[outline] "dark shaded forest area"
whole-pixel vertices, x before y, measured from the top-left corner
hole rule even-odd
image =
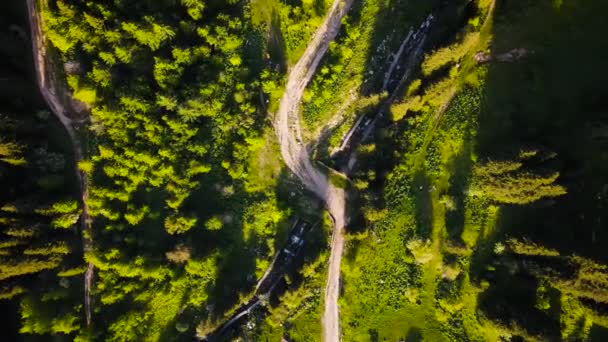
[[[19,329],[23,333],[69,333],[80,316],[79,303],[82,296],[82,280],[78,276],[83,272],[79,230],[74,226],[79,217],[78,187],[72,172],[74,163],[66,133],[61,125],[47,108],[38,91],[34,73],[25,4],[4,2],[0,7],[1,41],[0,55],[3,61],[0,71],[0,180],[3,190],[0,199],[0,217],[2,228],[0,279],[4,331],[8,333],[5,338],[17,340],[16,334]],[[17,323],[21,315],[23,326]],[[20,301],[9,300],[20,296]]]
[[[287,77],[318,30],[332,0],[72,0],[35,0],[48,70],[56,79],[48,93],[76,105],[75,112],[65,113],[74,125],[75,141],[45,103],[38,87],[26,3],[17,0],[0,2],[0,216],[0,324],[6,341],[187,341],[204,339],[255,298],[260,304],[215,339],[231,341],[320,341],[332,221],[320,202],[285,166],[273,127]],[[355,0],[297,107],[303,131],[296,141],[313,155],[312,164],[327,173],[329,181],[346,192],[348,221],[340,273],[339,324],[342,341],[607,341],[608,335],[608,78],[607,1],[544,0],[473,0],[469,1]],[[276,254],[298,244],[304,248],[281,274],[272,292],[258,296],[255,284],[273,267]],[[355,124],[373,128],[368,137],[341,146]],[[289,236],[295,222],[308,222],[301,241]],[[89,294],[85,277],[88,265],[94,271]],[[86,298],[91,298],[91,322],[87,325]]]

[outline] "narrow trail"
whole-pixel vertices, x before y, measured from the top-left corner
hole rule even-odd
[[[74,154],[75,162],[75,173],[78,180],[81,194],[82,212],[80,219],[83,249],[85,253],[92,249],[91,221],[87,204],[88,192],[87,176],[80,171],[77,164],[84,159],[82,146],[74,125],[83,122],[74,120],[68,116],[70,105],[67,99],[71,99],[71,94],[65,90],[65,86],[61,86],[49,68],[46,52],[46,44],[44,34],[42,30],[42,19],[40,13],[36,10],[35,0],[27,0],[27,5],[32,44],[33,56],[38,86],[43,97],[48,106],[59,120],[68,134]],[[86,325],[90,325],[92,321],[91,306],[91,290],[94,274],[94,267],[93,263],[87,263],[84,279],[84,306]]]
[[[344,243],[343,231],[346,219],[345,214],[345,191],[334,186],[329,181],[327,176],[312,165],[309,153],[302,141],[302,135],[298,115],[298,111],[304,90],[314,74],[331,41],[337,36],[341,25],[341,21],[352,5],[353,0],[334,0],[324,21],[318,29],[302,56],[296,64],[289,72],[284,93],[280,101],[279,108],[275,116],[275,128],[279,142],[282,156],[286,164],[308,189],[324,200],[327,208],[334,222],[327,281],[325,292],[325,307],[322,319],[323,331],[323,342],[338,342],[340,338],[338,300],[340,289],[339,283],[340,277],[340,266]]]
[[[343,160],[344,166],[339,170],[348,176],[350,174],[357,160],[356,146],[366,141],[366,140],[377,127],[379,123],[389,110],[391,104],[396,100],[404,86],[409,82],[410,78],[421,60],[428,34],[434,19],[433,15],[430,13],[415,32],[411,29],[394,56],[394,59],[385,75],[382,90],[388,91],[390,95],[381,105],[378,111],[372,115],[365,114],[361,116],[344,136],[338,149],[335,153],[345,153]],[[399,77],[394,77],[395,70],[404,68]]]

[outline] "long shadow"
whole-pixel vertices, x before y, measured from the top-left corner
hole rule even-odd
[[[251,290],[255,282],[255,276],[251,277],[255,272],[255,256],[253,251],[249,250],[242,233],[242,225],[228,227],[233,231],[230,237],[227,237],[226,244],[230,243],[231,247],[221,256],[218,267],[218,275],[215,282],[215,286],[211,289],[210,294],[215,306],[214,313],[221,318],[223,313],[231,308],[236,304],[240,294],[244,294]]]
[[[209,302],[213,304],[213,317],[223,318],[224,313],[236,305],[240,296],[249,293],[254,287],[256,280],[255,274],[257,253],[261,252],[258,248],[264,244],[255,234],[248,237],[244,236],[242,218],[247,204],[262,200],[259,196],[253,195],[248,198],[229,200],[219,208],[219,212],[224,212],[224,227],[218,232],[201,231],[199,249],[204,256],[216,248],[221,251],[218,263],[218,274],[214,284],[209,290]],[[229,216],[229,220],[225,219]]]
[[[608,44],[600,32],[608,32],[608,24],[600,13],[607,13],[608,2],[496,1],[492,48],[495,53],[503,53],[515,48],[524,48],[528,53],[519,60],[501,63],[496,61],[489,64],[484,87],[485,91],[476,145],[479,158],[483,160],[503,153],[507,147],[541,146],[556,153],[561,162],[559,183],[567,187],[568,194],[550,201],[541,201],[533,205],[503,207],[497,223],[499,234],[530,239],[543,246],[559,250],[562,255],[578,254],[605,263],[608,259],[605,249],[608,238],[608,232],[603,228],[608,217],[608,188],[608,155],[604,152],[608,146],[608,141],[600,128],[608,122],[608,89],[604,86],[608,80],[608,71],[603,66],[608,55]],[[527,297],[528,306],[518,306],[527,292],[534,291],[536,284],[519,276],[494,282],[481,301],[484,311],[493,308],[502,320],[516,319],[536,313]],[[525,319],[520,322],[525,330],[559,337],[559,327],[553,322]],[[548,331],[538,331],[539,324],[545,326]],[[499,286],[502,282],[512,284],[508,288]],[[490,252],[488,258],[478,263],[484,264],[491,260]]]
[[[26,2],[3,2],[0,6],[0,40],[3,46],[0,50],[0,58],[3,62],[0,72],[0,134],[2,142],[14,141],[22,145],[21,154],[27,161],[26,165],[14,168],[3,164],[0,169],[3,192],[0,198],[1,203],[15,203],[19,207],[23,206],[25,210],[14,213],[2,212],[4,234],[9,227],[21,225],[39,230],[31,240],[24,239],[25,247],[34,247],[41,243],[65,241],[70,248],[70,255],[63,259],[60,267],[76,267],[81,265],[80,238],[73,230],[60,231],[50,228],[46,219],[28,212],[38,206],[47,205],[63,199],[76,199],[79,192],[78,183],[74,176],[73,150],[62,125],[48,110],[37,86],[32,55]],[[17,341],[35,337],[19,335],[19,327],[37,324],[46,319],[50,320],[65,314],[79,314],[75,309],[82,301],[82,285],[74,278],[60,287],[55,270],[48,270],[3,280],[3,287],[18,286],[27,290],[27,295],[38,303],[35,305],[36,317],[21,318],[19,304],[24,295],[6,299],[2,305],[2,330],[6,335],[5,339]],[[5,250],[3,264],[10,264],[24,250]],[[52,338],[48,334],[37,339]],[[5,233],[2,240],[9,238]]]
[[[301,7],[302,5],[302,0],[280,0],[284,3],[290,6],[295,7]]]
[[[456,156],[449,167],[451,175],[449,187],[447,191],[448,198],[453,200],[454,208],[448,208],[445,221],[449,239],[458,245],[465,245],[461,237],[464,229],[465,219],[466,191],[469,186],[472,168],[471,154],[472,152],[472,139],[470,135],[470,131],[467,131],[464,138],[464,145],[460,154]]]
[[[297,290],[300,286],[304,286],[305,278],[300,272],[304,265],[313,262],[317,260],[322,251],[327,249],[327,228],[323,228],[319,222],[307,225],[306,232],[303,237],[304,246],[291,261],[285,260],[286,254],[285,253],[279,261],[280,265],[275,265],[274,271],[279,277],[272,280],[273,286],[264,290],[258,290],[268,295],[267,299],[262,299],[261,305],[254,306],[246,316],[255,321],[257,325],[263,325],[263,321],[272,309],[277,307],[281,304],[283,295],[288,291]],[[241,328],[242,322],[236,321],[234,325],[219,333],[210,340],[227,341],[237,337],[242,337],[245,335]],[[259,301],[261,296],[251,301],[245,306]],[[291,325],[287,324],[285,326],[287,335]],[[318,297],[316,301],[317,305],[320,299]]]
[[[430,1],[416,2],[401,0],[390,0],[392,1],[383,2],[374,19],[373,30],[371,38],[371,47],[366,58],[366,62],[364,68],[364,75],[371,75],[366,87],[361,90],[364,96],[379,92],[381,90],[384,74],[387,71],[390,64],[389,59],[390,54],[396,52],[411,27],[415,28],[419,26],[424,20],[440,2],[435,0]],[[361,18],[364,20],[368,20],[372,18]],[[394,19],[399,17],[399,21]]]
[[[556,153],[563,166],[558,182],[567,186],[568,194],[544,205],[513,208],[512,215],[515,220],[511,234],[522,235],[541,241],[545,245],[569,253],[575,253],[606,261],[608,257],[603,247],[608,238],[608,232],[599,228],[608,218],[604,185],[608,183],[608,157],[603,152],[608,144],[608,140],[592,136],[595,126],[608,122],[608,114],[605,109],[608,103],[608,90],[602,86],[608,79],[608,72],[599,66],[608,55],[608,43],[600,37],[598,32],[606,31],[608,25],[596,14],[608,9],[605,3],[581,4],[565,3],[557,10],[548,2],[533,4],[525,2],[501,2],[497,2],[493,47],[498,54],[516,47],[525,47],[531,53],[520,61],[509,63],[493,63],[489,65],[485,88],[485,101],[480,119],[477,145],[479,158],[486,159],[504,151],[505,146],[519,146],[540,145]],[[515,20],[516,14],[523,11],[528,15]],[[536,21],[543,17],[543,26]]]
[[[458,134],[462,134],[462,146],[457,155],[452,158],[447,165],[447,169],[450,176],[446,196],[441,199],[446,208],[445,221],[449,242],[455,246],[464,246],[463,235],[465,223],[466,205],[470,203],[467,197],[471,180],[472,168],[472,160],[475,142],[473,136],[479,116],[479,91],[466,85],[451,101],[450,105],[443,115],[439,124],[439,129],[448,132],[458,129]]]
[[[271,16],[271,20],[268,35],[268,52],[271,60],[282,74],[286,72],[287,62],[286,47],[282,31],[281,30],[280,15],[274,11]]]
[[[215,286],[209,290],[209,298],[213,301],[214,307],[213,318],[218,319],[217,323],[221,323],[219,319],[225,319],[225,312],[235,306],[240,295],[251,293],[257,279],[251,277],[255,270],[256,248],[265,244],[258,236],[251,236],[246,239],[242,234],[242,223],[239,222],[236,226],[232,227],[233,234],[218,241],[219,245],[229,251],[223,256]],[[277,224],[277,229],[274,239],[274,250],[279,251],[286,247],[294,218],[303,219],[313,224],[320,222],[323,209],[321,202],[315,199],[314,195],[305,190],[299,181],[287,169],[283,169],[278,178],[275,190],[279,210],[292,214],[283,221]],[[312,229],[308,230],[304,237],[304,249],[286,269],[279,269],[279,273],[284,272],[291,281],[287,282],[283,280],[279,282],[266,303],[257,307],[247,315],[262,320],[267,315],[268,311],[265,306],[275,307],[280,304],[282,295],[287,291],[296,289],[303,285],[303,277],[299,273],[304,264],[314,262],[323,250],[327,248],[327,231],[317,224]],[[238,322],[215,339],[228,340],[232,337],[242,336]],[[244,202],[251,202],[256,200],[252,198]],[[266,213],[257,213],[263,215]]]
[[[478,306],[487,314],[490,319],[501,322],[504,324],[511,324],[515,322],[526,329],[529,334],[534,335],[540,335],[544,336],[550,340],[559,340],[559,322],[553,319],[534,307],[536,299],[535,296],[537,294],[529,289],[535,289],[538,283],[535,278],[525,274],[521,274],[509,275],[508,272],[500,272],[494,280],[496,284],[480,295]]]
[[[389,55],[396,52],[411,27],[417,28],[431,12],[436,18],[428,34],[424,49],[426,51],[443,44],[447,41],[453,39],[453,33],[459,30],[466,21],[465,1],[448,2],[432,1],[414,4],[405,1],[395,0],[387,3],[386,7],[381,9],[375,19],[372,37],[372,47],[366,59],[364,75],[374,75],[361,91],[362,95],[367,96],[381,91],[384,74],[389,67],[390,63]],[[387,114],[379,122],[373,134],[371,141],[375,143],[376,149],[372,158],[363,157],[358,163],[354,173],[364,174],[373,170],[376,176],[369,186],[382,195],[378,199],[387,197],[386,181],[385,176],[400,162],[395,153],[404,153],[409,147],[393,143],[413,127],[404,121],[393,124]],[[424,181],[419,172],[415,170],[409,170],[409,174],[416,174],[410,182],[404,180],[404,184],[398,186],[415,193],[417,198],[422,196],[419,190],[419,186],[428,186],[428,180]],[[430,199],[419,198],[422,202],[418,204],[419,208],[430,205]],[[409,81],[414,80],[419,72],[416,65]],[[394,97],[395,101],[401,100],[404,94],[398,94]],[[379,200],[376,204],[382,207],[386,204]],[[422,223],[426,230],[428,230],[428,224]],[[426,215],[421,215],[419,210],[418,219]],[[396,17],[401,19],[395,22]],[[386,51],[381,54],[377,51]],[[423,210],[429,214],[429,210]]]
[[[325,1],[323,0],[314,0],[313,5],[314,11],[315,9],[315,14],[319,16],[323,15],[323,14],[325,10]]]

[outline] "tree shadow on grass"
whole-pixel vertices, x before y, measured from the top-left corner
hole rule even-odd
[[[406,342],[419,342],[423,341],[423,336],[421,330],[415,327],[411,327],[413,328],[410,328],[405,339],[403,340]]]
[[[507,272],[499,272],[491,287],[479,296],[478,307],[492,320],[501,322],[508,326],[514,323],[519,326],[524,327],[529,334],[546,336],[550,340],[559,340],[559,322],[550,317],[535,307],[536,299],[536,292],[531,290],[537,288],[537,280],[533,277],[523,274],[517,274],[511,275]]]
[[[271,17],[270,25],[268,35],[268,52],[271,60],[278,68],[281,73],[285,73],[287,65],[286,47],[283,35],[281,28],[280,16],[277,12],[273,10]]]
[[[487,267],[492,263],[492,259],[495,255],[494,251],[494,247],[497,242],[504,238],[506,231],[510,225],[508,218],[503,218],[502,214],[505,208],[502,208],[497,214],[496,222],[490,233],[485,231],[491,227],[488,227],[488,217],[485,217],[478,222],[479,229],[473,252],[470,258],[470,274],[473,281],[477,282],[484,278],[487,274]]]
[[[464,229],[465,219],[465,205],[467,201],[467,190],[469,185],[472,169],[472,163],[471,159],[472,147],[470,132],[467,130],[464,139],[464,145],[461,153],[454,158],[448,167],[451,175],[447,194],[452,202],[453,208],[448,208],[445,219],[448,235],[448,239],[457,245],[463,246],[462,234]]]
[[[603,68],[598,68],[608,56],[608,45],[599,33],[608,30],[608,24],[596,13],[604,13],[608,8],[607,3],[563,3],[558,10],[549,2],[530,3],[524,2],[497,2],[493,45],[498,53],[525,46],[531,53],[518,62],[490,64],[487,73],[485,106],[480,122],[478,144],[480,157],[492,156],[505,145],[538,144],[555,152],[564,165],[558,182],[568,187],[568,195],[556,199],[554,206],[523,207],[521,211],[529,223],[521,227],[522,233],[529,234],[560,249],[607,260],[602,242],[608,238],[605,232],[597,231],[596,242],[592,242],[592,228],[598,224],[592,218],[606,219],[607,211],[598,208],[602,201],[596,198],[603,185],[608,183],[608,158],[605,154],[606,140],[591,138],[592,126],[598,122],[608,122],[606,111],[608,94],[605,85],[608,80],[608,72]],[[519,16],[523,11],[527,16]]]
[[[302,0],[279,0],[282,2],[290,6],[295,7],[301,7],[302,5]]]
[[[323,207],[315,197],[305,189],[296,177],[284,168],[279,175],[275,191],[278,209],[289,214],[281,221],[276,224],[276,231],[274,235],[274,249],[277,253],[285,247],[295,219],[302,219],[316,226],[308,231],[304,237],[305,244],[302,253],[285,269],[276,269],[289,276],[290,282],[280,281],[269,299],[269,305],[276,308],[280,303],[281,297],[286,291],[300,287],[304,279],[299,273],[303,265],[317,260],[322,250],[327,248],[327,238],[326,230],[318,224],[321,218]],[[214,287],[210,289],[209,302],[214,304],[213,316],[217,319],[225,319],[224,314],[235,306],[242,295],[251,294],[256,281],[255,272],[256,267],[255,260],[260,254],[256,247],[265,246],[265,241],[255,233],[248,237],[243,236],[242,226],[243,222],[222,229],[230,228],[232,233],[222,237],[217,242],[227,250],[221,257],[219,267],[219,274]],[[239,328],[238,324],[225,336],[239,334]],[[260,212],[256,215],[270,215],[274,213]],[[259,314],[264,315],[265,310],[261,310]],[[282,265],[274,265],[280,268]]]
[[[214,253],[218,254],[217,275],[213,285],[208,288],[208,304],[213,304],[212,318],[223,319],[224,313],[234,307],[238,302],[241,296],[251,292],[256,282],[256,260],[260,253],[259,246],[263,244],[257,235],[245,236],[243,218],[248,207],[252,203],[264,200],[264,194],[256,193],[252,194],[246,193],[244,189],[236,189],[240,196],[228,196],[225,188],[221,184],[231,184],[222,179],[217,179],[209,185],[192,194],[185,205],[198,215],[199,222],[187,239],[194,248],[194,257],[203,259]],[[219,217],[224,225],[218,230],[213,230],[206,227],[205,222],[212,217]],[[209,202],[209,198],[214,198],[219,200]]]
[[[314,10],[316,15],[319,16],[323,15],[325,11],[325,0],[314,0],[313,5]]]
[[[311,225],[303,236],[304,244],[302,249],[299,254],[295,257],[287,269],[282,269],[285,273],[283,281],[279,283],[271,295],[271,300],[270,305],[275,308],[280,304],[282,296],[288,291],[297,289],[304,284],[305,278],[300,272],[305,265],[312,263],[318,259],[321,253],[327,249],[327,242],[329,238],[327,233],[330,227],[324,227],[322,222],[316,222]]]
[[[215,284],[209,291],[209,302],[214,305],[214,314],[218,317],[223,317],[223,313],[230,309],[236,305],[241,295],[248,293],[253,287],[255,280],[256,259],[255,252],[244,239],[242,231],[242,225],[233,225],[223,228],[230,230],[230,234],[222,238],[224,247],[223,251],[218,260],[218,272]]]
[[[541,145],[556,153],[563,165],[558,183],[566,186],[569,194],[555,199],[552,206],[549,202],[511,208],[508,213],[514,223],[509,232],[518,236],[526,236],[545,245],[567,253],[574,253],[606,261],[605,243],[608,239],[606,230],[598,228],[598,222],[607,222],[608,213],[602,187],[608,183],[608,156],[604,152],[607,146],[605,139],[592,139],[593,125],[607,122],[608,92],[604,85],[608,82],[608,73],[605,68],[598,68],[608,57],[608,44],[599,32],[608,31],[608,24],[599,13],[608,12],[608,4],[604,2],[585,3],[565,2],[558,6],[548,1],[538,2],[521,2],[499,1],[497,5],[492,45],[495,52],[499,54],[521,46],[530,52],[520,60],[506,63],[494,62],[489,65],[484,86],[485,94],[476,146],[479,159],[488,159],[504,150],[505,146]]]
[[[577,254],[605,262],[608,257],[605,252],[608,233],[599,226],[608,219],[603,188],[608,182],[608,155],[604,152],[608,146],[605,139],[592,138],[594,126],[608,122],[606,111],[608,95],[605,85],[608,81],[608,72],[602,66],[608,57],[608,45],[601,33],[608,31],[608,24],[601,13],[608,11],[608,2],[496,1],[492,48],[495,53],[503,53],[515,48],[525,48],[529,53],[520,60],[505,63],[493,62],[488,65],[484,86],[485,96],[480,117],[476,152],[480,159],[488,159],[501,153],[508,146],[541,145],[556,153],[563,165],[558,183],[567,186],[568,194],[550,201],[541,201],[527,206],[503,206],[497,219],[498,233],[477,243],[477,248],[472,260],[472,272],[481,278],[484,267],[493,260],[492,246],[507,235],[521,239],[527,238],[544,247],[556,249],[563,255]],[[525,331],[560,337],[559,318],[543,316],[534,307],[535,282],[520,274],[508,276],[508,272],[490,272],[489,277],[499,278],[480,296],[480,307],[490,318],[498,320],[515,319]]]
[[[589,334],[589,341],[595,341],[599,342],[608,340],[608,328],[598,325],[594,324],[591,329],[590,333]]]
[[[410,26],[416,28],[430,14],[441,17],[441,22],[447,22],[446,25],[432,29],[427,40],[427,46],[433,46],[438,45],[453,35],[450,29],[456,27],[460,30],[462,26],[463,16],[462,9],[464,5],[461,0],[447,5],[434,1],[414,5],[404,1],[397,0],[387,2],[378,12],[375,18],[374,30],[371,38],[372,42],[366,61],[364,75],[374,74],[362,91],[362,95],[369,95],[380,91],[384,71],[390,63],[382,58],[396,52],[402,41],[406,36]],[[429,191],[430,180],[422,172],[411,170],[406,170],[407,175],[402,184],[393,184],[393,188],[401,189],[386,189],[386,177],[399,161],[396,152],[406,152],[408,147],[394,145],[401,135],[406,134],[411,127],[405,120],[394,123],[385,115],[380,121],[372,139],[376,144],[375,152],[367,158],[361,155],[357,171],[362,175],[365,168],[372,169],[375,173],[376,179],[371,182],[371,188],[378,188],[377,192],[384,195],[379,197],[375,200],[377,207],[385,207],[384,199],[388,197],[386,193],[390,192],[401,198],[402,194],[408,191],[415,195],[416,217],[422,237],[430,237],[432,214],[432,209]],[[463,179],[453,189],[454,194],[467,183],[466,171],[458,177]],[[353,17],[364,16],[366,12],[360,10]],[[394,20],[395,16],[401,18],[397,25]],[[453,221],[463,220],[463,218],[453,217]],[[459,195],[458,200],[464,201],[463,196]],[[403,94],[395,99],[399,101]],[[460,161],[465,162],[466,156]],[[415,78],[415,73],[410,80]],[[404,21],[409,25],[403,25]]]

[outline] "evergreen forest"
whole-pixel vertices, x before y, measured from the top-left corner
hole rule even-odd
[[[0,310],[3,341],[258,341],[263,342],[496,341],[608,341],[608,76],[607,1],[597,0],[3,0],[0,5]]]

